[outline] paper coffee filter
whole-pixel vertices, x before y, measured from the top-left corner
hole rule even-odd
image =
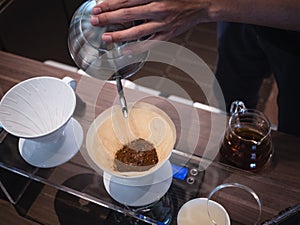
[[[130,114],[126,120],[129,124],[125,125],[121,121],[125,120],[119,107],[120,106],[114,106],[100,114],[93,123],[90,128],[87,135],[87,150],[90,157],[95,164],[105,171],[116,176],[127,177],[136,177],[149,174],[159,168],[170,156],[176,140],[176,131],[173,123],[166,113],[154,106],[147,103],[140,102],[135,104],[129,104],[128,110]],[[119,172],[114,167],[114,160],[116,152],[129,142],[138,138],[142,138],[153,144],[156,150],[158,158],[158,163],[153,167],[146,171],[138,172]],[[127,128],[131,131],[126,131]]]

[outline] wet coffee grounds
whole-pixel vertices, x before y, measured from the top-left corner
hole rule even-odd
[[[138,172],[145,171],[157,164],[158,160],[158,158],[156,150],[153,144],[141,138],[134,140],[126,145],[124,145],[122,149],[121,149],[116,152],[114,161],[115,169],[121,172]]]

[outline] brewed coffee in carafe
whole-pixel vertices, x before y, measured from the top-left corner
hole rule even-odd
[[[232,108],[235,108],[232,113],[231,118],[230,116],[228,127],[225,133],[223,140],[221,144],[220,153],[223,159],[233,165],[240,168],[248,170],[256,170],[260,169],[269,162],[273,154],[273,150],[271,136],[271,127],[269,121],[264,114],[256,110],[252,109],[246,109],[246,107],[238,101],[232,103]],[[240,105],[236,107],[238,103]]]

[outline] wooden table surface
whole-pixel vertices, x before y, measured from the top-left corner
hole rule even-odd
[[[300,138],[282,133],[273,131],[272,138],[274,144],[275,154],[273,162],[271,166],[259,172],[252,172],[240,170],[219,162],[217,157],[213,163],[207,167],[206,174],[201,188],[198,194],[199,197],[207,196],[212,189],[219,184],[236,182],[246,185],[254,190],[260,198],[262,203],[262,212],[261,221],[272,218],[280,211],[286,208],[300,203]],[[46,65],[40,62],[8,53],[0,51],[0,98],[13,86],[19,82],[32,77],[41,76],[51,76],[61,78],[68,76],[76,80],[78,85],[76,91],[78,99],[74,116],[81,124],[85,132],[88,128],[90,123],[95,119],[97,115],[112,105],[117,103],[117,94],[115,86],[113,84]],[[200,109],[196,109],[190,106],[172,102],[160,97],[155,97],[133,90],[125,89],[125,95],[131,100],[137,97],[153,104],[161,108],[169,115],[176,125],[177,136],[176,149],[200,156],[204,156],[206,147],[217,148],[221,136],[224,130],[224,119],[225,115],[216,114]],[[248,202],[244,203],[239,191],[224,197],[225,200],[231,201],[230,205],[239,204],[246,207],[238,215],[233,213],[234,217],[243,224],[251,224],[255,219],[256,215],[247,212]],[[217,126],[212,129],[211,125],[213,120],[219,122],[220,126]],[[36,218],[42,209],[35,211],[33,210]],[[216,141],[213,144],[209,143],[209,137]],[[76,156],[73,160],[80,162],[79,156]],[[192,114],[192,118],[186,121],[181,118],[189,118]],[[249,203],[250,207],[256,207]],[[67,171],[72,169],[68,167]]]

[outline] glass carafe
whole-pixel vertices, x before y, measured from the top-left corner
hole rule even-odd
[[[237,167],[248,170],[257,170],[263,168],[271,159],[273,154],[273,150],[271,136],[271,124],[265,115],[260,111],[252,109],[247,109],[242,101],[234,101],[231,106],[231,114],[227,130],[225,132],[224,138],[221,144],[220,153],[224,160]]]

